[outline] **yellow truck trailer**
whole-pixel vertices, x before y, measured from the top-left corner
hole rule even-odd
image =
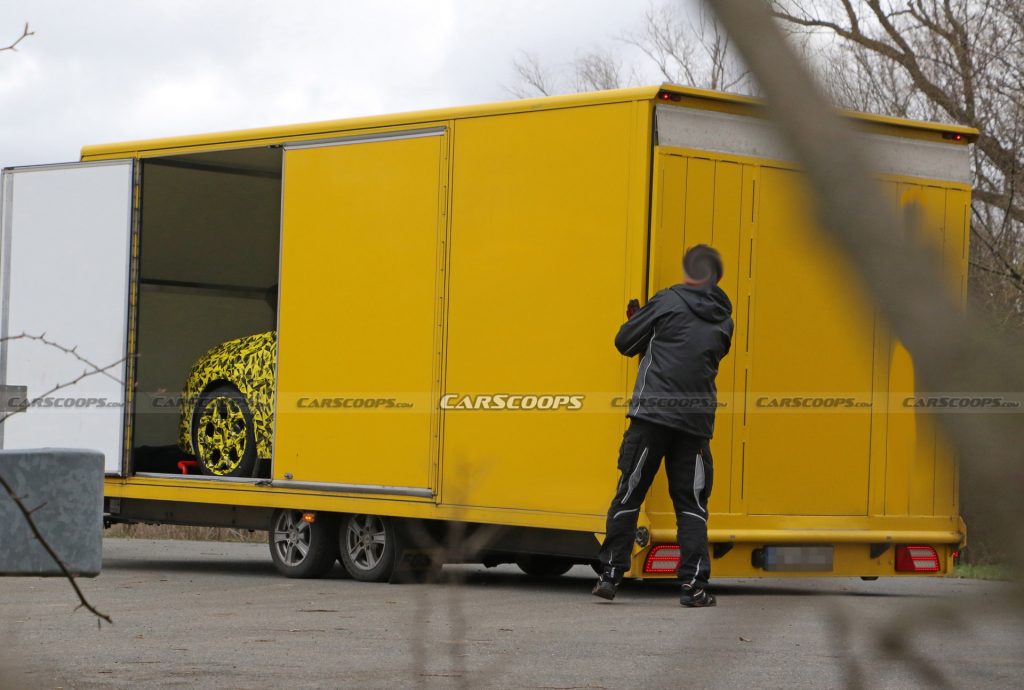
[[[680,281],[683,247],[706,242],[721,250],[726,267],[722,285],[735,304],[733,349],[721,365],[710,526],[714,576],[802,575],[875,576],[948,571],[966,532],[958,512],[957,461],[913,396],[913,361],[858,289],[849,269],[815,229],[805,182],[757,100],[665,85],[423,112],[85,147],[81,163],[8,169],[3,174],[3,335],[38,334],[77,350],[70,354],[35,338],[4,339],[0,358],[5,394],[27,407],[4,425],[4,446],[67,445],[99,448],[106,456],[105,510],[108,520],[266,528],[274,562],[288,576],[319,576],[338,559],[360,580],[382,580],[447,559],[518,563],[530,574],[560,574],[576,563],[594,563],[616,475],[615,458],[637,367],[611,344],[628,301]],[[850,119],[893,205],[944,260],[951,291],[965,295],[969,217],[969,128],[850,113]],[[678,560],[672,507],[661,475],[640,518],[631,577],[670,577]],[[40,394],[94,366],[107,368],[40,400]]]

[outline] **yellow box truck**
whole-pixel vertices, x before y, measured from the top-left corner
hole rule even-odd
[[[614,463],[637,366],[612,347],[628,301],[680,281],[683,248],[701,242],[718,248],[726,265],[722,286],[735,303],[733,348],[721,366],[710,526],[714,576],[802,575],[873,576],[948,572],[966,531],[958,513],[957,461],[913,396],[913,361],[856,287],[849,269],[815,228],[806,183],[757,100],[665,85],[424,112],[86,147],[78,164],[7,169],[3,177],[3,385],[24,407],[3,426],[3,446],[67,445],[99,448],[106,456],[105,508],[107,520],[229,526],[268,530],[273,562],[287,576],[321,576],[338,558],[357,579],[383,580],[445,560],[519,564],[528,573],[553,575],[595,560],[617,471]],[[970,193],[968,128],[850,113],[849,117],[892,203],[942,257],[954,293],[965,294]],[[670,577],[680,556],[663,476],[656,481],[640,519],[631,577]],[[42,395],[89,370],[77,386]]]

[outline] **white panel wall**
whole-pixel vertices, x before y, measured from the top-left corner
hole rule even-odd
[[[127,161],[11,169],[4,172],[3,244],[2,248],[3,334],[14,337],[22,333],[41,335],[66,347],[74,347],[79,355],[102,367],[114,364],[105,374],[94,375],[53,394],[41,405],[10,417],[3,425],[3,448],[68,447],[97,449],[104,454],[107,474],[121,471],[129,254],[132,196],[132,163]],[[30,339],[11,339],[0,345],[0,368],[4,363],[3,380],[7,386],[27,386],[28,399],[35,398],[58,384],[72,381],[90,368],[74,356]]]

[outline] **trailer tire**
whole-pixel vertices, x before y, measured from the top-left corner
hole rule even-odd
[[[532,555],[524,555],[518,557],[516,561],[517,566],[527,575],[535,577],[557,577],[565,574],[575,565],[570,559],[554,556]]]
[[[338,521],[336,516],[326,513],[316,513],[314,522],[305,522],[302,510],[277,509],[273,512],[269,533],[269,544],[274,567],[282,574],[290,578],[317,578],[325,576],[332,568],[337,558],[337,531]]]
[[[246,399],[236,386],[228,383],[218,383],[208,387],[198,398],[192,417],[192,438],[193,448],[201,473],[205,475],[232,477],[252,477],[256,462],[256,447],[253,417]]]
[[[338,534],[338,546],[343,566],[353,579],[365,582],[386,582],[391,578],[396,562],[396,534],[393,523],[386,517],[362,514],[343,516]]]

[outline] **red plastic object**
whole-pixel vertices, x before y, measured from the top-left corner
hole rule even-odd
[[[186,459],[178,462],[177,465],[181,474],[185,475],[189,474],[189,468],[198,469],[198,462],[195,460],[190,460]]]

